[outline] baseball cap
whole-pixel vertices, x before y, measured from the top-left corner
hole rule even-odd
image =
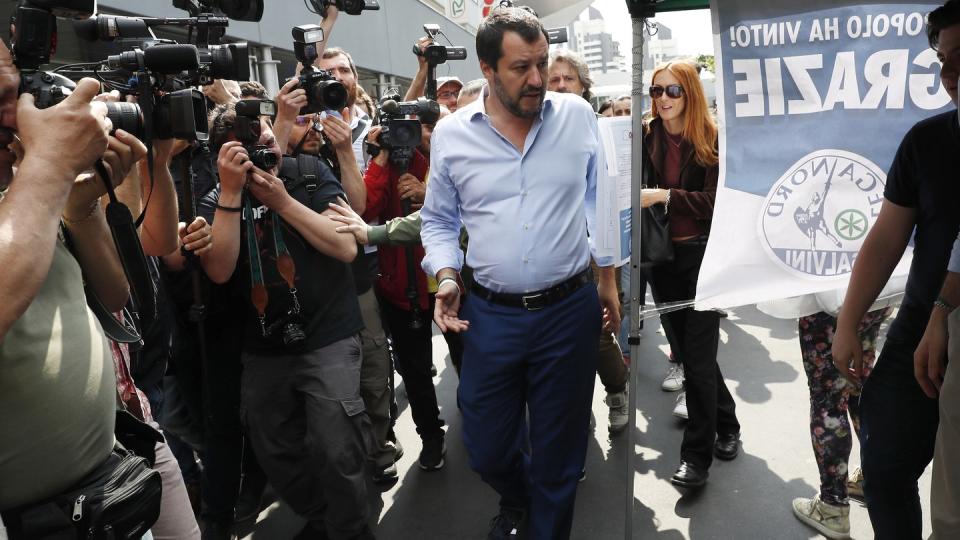
[[[461,88],[464,86],[462,82],[458,77],[454,76],[447,76],[445,77],[439,77],[437,80],[437,89],[438,91],[445,85],[452,82],[457,84]]]

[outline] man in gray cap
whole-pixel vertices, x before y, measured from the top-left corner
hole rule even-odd
[[[459,78],[455,76],[450,76],[446,77],[439,77],[437,80],[437,102],[447,107],[451,113],[456,111],[458,97],[463,84]]]

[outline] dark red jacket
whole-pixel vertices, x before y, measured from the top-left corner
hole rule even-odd
[[[709,234],[713,214],[719,175],[719,164],[707,167],[702,166],[696,161],[694,147],[685,139],[681,144],[680,188],[671,189],[669,208],[669,214],[672,220],[676,218],[692,219],[702,235]],[[651,186],[663,186],[664,182],[660,176],[665,167],[665,161],[667,134],[660,118],[652,120],[644,137],[644,146],[652,162],[652,177],[647,183]]]
[[[366,208],[363,217],[366,222],[377,220],[381,223],[402,215],[400,198],[397,189],[398,180],[401,174],[392,170],[391,166],[382,167],[372,161],[368,165],[364,178],[367,191]],[[377,282],[377,290],[380,296],[399,308],[410,310],[410,304],[406,294],[408,284],[406,260],[406,248],[382,245],[378,249],[381,276]],[[414,255],[420,306],[424,310],[429,309],[429,300],[426,277],[420,266],[424,255],[424,248],[419,245],[412,248]],[[423,182],[426,177],[429,166],[429,160],[417,150],[413,155],[408,172]]]

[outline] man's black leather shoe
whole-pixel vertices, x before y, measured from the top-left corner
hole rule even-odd
[[[740,433],[724,435],[719,435],[715,443],[714,453],[717,458],[728,461],[734,459],[738,456],[740,444]]]
[[[671,479],[671,483],[678,486],[689,488],[697,488],[705,485],[708,477],[707,471],[689,462],[682,461],[678,469]]]

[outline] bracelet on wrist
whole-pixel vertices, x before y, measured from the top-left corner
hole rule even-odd
[[[458,282],[455,278],[451,277],[444,277],[438,281],[437,288],[438,291],[446,282],[450,282],[454,284],[458,288],[458,293],[463,293]]]
[[[949,303],[941,297],[938,297],[934,303],[934,308],[939,308],[943,310],[948,314],[952,313],[957,307]]]
[[[62,221],[69,224],[78,224],[86,221],[93,217],[100,208],[100,202],[98,198],[91,206],[89,212],[84,216],[78,219],[72,219],[68,218],[65,214],[61,216]]]
[[[228,212],[231,212],[238,213],[242,211],[242,206],[234,207],[224,206],[217,203],[216,205],[216,209],[221,210]]]

